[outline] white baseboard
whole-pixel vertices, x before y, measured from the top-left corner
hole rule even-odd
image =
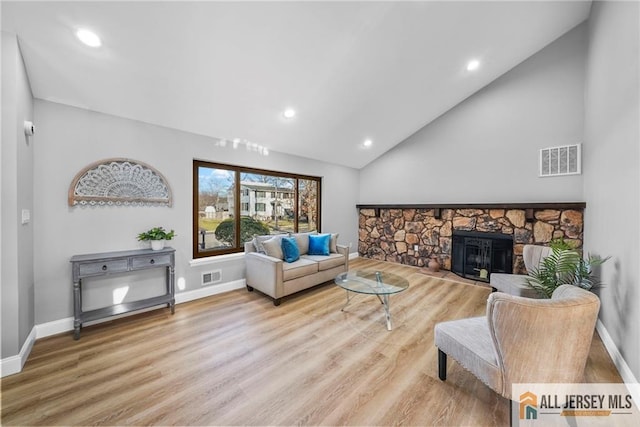
[[[74,317],[70,317],[35,325],[32,329],[21,349],[18,355],[0,359],[0,377],[11,375],[21,372],[26,361],[36,340],[42,338],[62,333],[73,331]],[[234,281],[218,285],[204,287],[200,289],[177,293],[175,296],[176,304],[179,304],[245,287],[245,279]],[[89,324],[94,324],[106,321],[112,320],[117,317],[124,317],[126,314],[120,316],[112,317],[108,319],[94,321]],[[155,309],[150,307],[148,310]]]
[[[36,331],[36,339],[38,339],[66,332],[73,330],[74,317],[69,317],[54,321],[48,322],[41,324],[35,325]]]
[[[198,299],[207,297],[226,292],[238,289],[244,288],[246,284],[245,279],[233,281],[222,284],[203,287],[200,289],[177,293],[175,296],[176,304],[184,303]]]
[[[602,322],[599,318],[596,325],[596,329],[605,347],[630,393],[637,406],[640,406],[640,385],[628,365],[619,351],[613,340]]]
[[[349,254],[349,260],[351,260],[359,257],[359,253],[358,252],[352,253],[354,252],[350,253]]]
[[[24,342],[18,355],[5,358],[0,360],[0,378],[21,372],[23,367],[27,360],[36,339],[36,327],[34,326]]]

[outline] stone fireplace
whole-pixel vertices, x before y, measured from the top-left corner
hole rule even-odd
[[[359,212],[359,236],[358,249],[360,256],[426,268],[430,258],[435,257],[443,269],[452,271],[452,252],[454,231],[503,235],[511,240],[512,249],[511,270],[506,272],[522,274],[526,272],[522,256],[522,250],[525,244],[548,245],[551,240],[561,237],[576,248],[581,250],[583,243],[583,218],[585,202],[571,203],[469,204],[387,205],[357,205]]]

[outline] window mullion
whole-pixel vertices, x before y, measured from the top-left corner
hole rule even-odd
[[[299,179],[295,177],[294,192],[294,229],[296,233],[299,232],[299,225],[298,221],[299,209]]]
[[[235,169],[235,186],[234,190],[235,194],[235,198],[238,202],[234,206],[234,217],[235,239],[235,248],[240,250],[240,217],[242,200],[241,199],[241,174],[239,169]]]

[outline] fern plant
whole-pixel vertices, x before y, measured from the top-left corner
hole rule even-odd
[[[558,242],[550,246],[552,250],[548,257],[543,259],[538,268],[533,268],[526,280],[527,284],[536,290],[542,296],[549,299],[557,287],[564,284],[571,284],[589,290],[600,285],[601,283],[598,277],[593,274],[593,267],[600,265],[610,257],[604,258],[589,255],[585,260],[581,255],[579,251],[567,248],[563,242]]]

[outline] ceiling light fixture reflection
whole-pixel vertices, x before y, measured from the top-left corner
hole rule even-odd
[[[291,119],[296,116],[296,111],[290,108],[285,110],[284,109],[283,116],[287,119]]]
[[[235,150],[239,149],[243,145],[248,152],[255,152],[259,154],[264,156],[268,156],[269,152],[268,148],[257,143],[252,142],[248,140],[239,138],[233,138],[231,141],[231,148]],[[226,148],[228,144],[228,139],[218,139],[218,141],[214,144],[218,147],[222,148]]]
[[[93,32],[85,28],[81,28],[76,31],[76,35],[81,42],[88,46],[93,47],[101,47],[101,41],[99,37]]]
[[[480,64],[480,61],[475,59],[470,61],[469,61],[466,68],[467,68],[467,71],[474,71],[478,69]]]
[[[363,142],[363,146],[366,148],[368,148],[372,146],[372,140],[370,139],[368,139]]]

